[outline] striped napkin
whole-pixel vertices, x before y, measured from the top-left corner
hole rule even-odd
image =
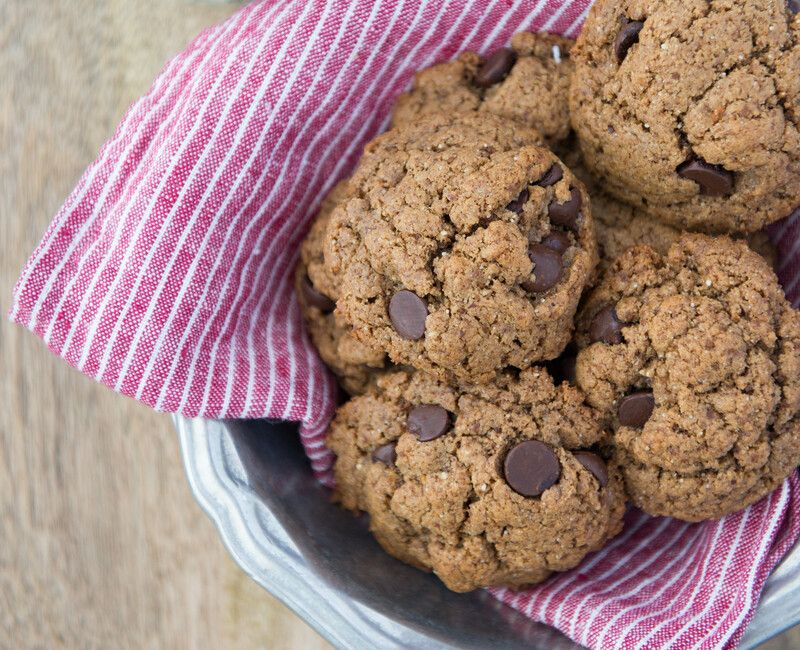
[[[331,454],[323,446],[323,433],[335,406],[336,386],[305,335],[291,280],[300,242],[324,194],[354,167],[364,144],[385,127],[393,100],[409,83],[414,71],[469,48],[483,53],[505,44],[516,30],[543,30],[575,37],[588,10],[589,0],[545,0],[525,2],[390,0],[323,1],[283,0],[248,5],[225,23],[206,31],[163,69],[148,93],[134,104],[60,210],[23,271],[15,290],[11,318],[43,339],[49,348],[83,373],[158,410],[215,418],[277,418],[299,421],[306,450],[320,479],[330,483]],[[767,575],[800,535],[800,483],[795,476],[757,505],[719,521],[693,525],[631,511],[625,532],[574,570],[524,592],[492,591],[503,602],[593,648],[734,647],[751,618]],[[772,228],[781,258],[780,275],[791,301],[800,299],[800,217]]]

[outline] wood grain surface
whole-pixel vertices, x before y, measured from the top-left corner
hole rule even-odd
[[[39,340],[3,319],[0,334],[0,648],[154,648],[175,649],[328,648],[315,632],[243,574],[229,557],[210,521],[193,500],[183,473],[177,440],[169,418],[114,394],[58,361]],[[238,5],[167,0],[48,1],[0,0],[0,309],[7,314],[13,282],[51,218],[132,101],[146,91],[163,64],[205,27],[225,19]]]
[[[176,437],[169,419],[97,385],[52,356],[38,339],[3,320],[0,332],[0,648],[152,648],[179,649],[322,648],[328,645],[299,619],[245,576],[228,556],[213,527],[191,497],[183,472]],[[13,283],[50,219],[132,101],[146,90],[161,66],[203,28],[229,16],[237,3],[178,0],[90,0],[52,1],[0,0],[0,310],[7,313]],[[766,647],[778,650],[800,647],[800,631],[772,640]]]

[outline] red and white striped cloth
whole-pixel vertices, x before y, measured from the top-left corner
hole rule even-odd
[[[148,93],[134,104],[55,218],[16,284],[11,318],[44,339],[52,351],[86,374],[157,409],[192,416],[239,418],[271,417],[298,421],[311,462],[322,480],[330,480],[330,457],[321,437],[334,408],[336,388],[304,333],[291,279],[299,243],[324,193],[353,168],[364,143],[384,128],[393,99],[407,86],[415,70],[469,49],[485,52],[506,43],[516,30],[542,30],[575,36],[585,16],[590,0],[520,2],[392,0],[321,1],[283,0],[249,5],[221,25],[206,31],[165,67]],[[752,616],[765,577],[800,535],[800,481],[795,477],[755,506],[719,521],[693,525],[630,513],[626,532],[575,570],[525,592],[493,591],[504,602],[594,648],[727,647],[735,645]],[[771,229],[782,258],[780,274],[791,301],[800,300],[800,217]]]

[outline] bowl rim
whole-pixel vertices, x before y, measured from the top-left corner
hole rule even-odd
[[[320,583],[314,572],[285,529],[248,484],[246,474],[230,437],[230,422],[186,417],[172,414],[172,419],[177,430],[187,478],[194,497],[215,525],[226,548],[238,565],[255,581],[288,607],[336,647],[364,647],[375,645],[378,636],[382,647],[425,647],[453,648],[457,646],[438,642],[414,629],[398,624],[380,612]],[[786,555],[766,581],[756,612],[739,645],[743,649],[753,648],[800,622],[800,542]]]

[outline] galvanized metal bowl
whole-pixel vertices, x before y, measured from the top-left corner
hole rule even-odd
[[[189,483],[199,503],[218,527],[221,537],[235,560],[252,578],[297,613],[335,646],[346,648],[537,648],[556,650],[580,647],[552,628],[531,621],[480,590],[466,595],[452,593],[433,577],[407,566],[386,555],[371,537],[363,521],[347,515],[329,501],[329,492],[314,479],[293,424],[263,421],[218,421],[175,417]],[[741,648],[754,647],[800,621],[800,549],[797,545],[769,577],[757,612],[742,641]]]

